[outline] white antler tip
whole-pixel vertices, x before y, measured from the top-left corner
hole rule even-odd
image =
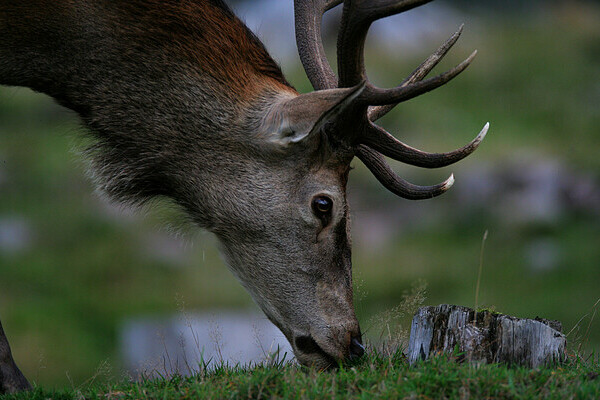
[[[487,122],[477,136],[474,141],[474,144],[478,145],[486,136],[490,126],[490,124],[491,123]]]
[[[444,191],[445,191],[451,188],[455,182],[455,178],[453,173],[452,173],[449,178],[445,181],[443,187]]]

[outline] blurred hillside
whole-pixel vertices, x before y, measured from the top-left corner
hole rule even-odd
[[[474,9],[468,1],[434,3],[375,25],[367,43],[367,66],[370,78],[382,87],[395,86],[464,22],[466,32],[436,73],[452,67],[476,48],[480,51],[473,65],[449,85],[401,105],[380,123],[407,144],[429,151],[449,151],[470,141],[487,121],[491,122],[490,133],[476,153],[455,166],[432,172],[394,163],[394,168],[413,183],[432,184],[455,172],[457,182],[450,192],[439,198],[420,202],[402,200],[385,191],[357,160],[348,185],[353,224],[356,303],[363,329],[373,339],[388,335],[381,326],[401,322],[380,314],[395,307],[412,284],[422,279],[428,283],[427,304],[449,303],[473,306],[483,233],[489,231],[484,252],[479,304],[521,317],[541,316],[562,321],[573,346],[600,351],[600,323],[586,316],[600,296],[600,157],[600,2],[556,1],[521,2],[479,1]],[[0,315],[20,365],[28,377],[47,385],[80,385],[97,373],[100,380],[121,376],[123,362],[118,350],[119,330],[132,318],[140,316],[169,316],[185,310],[254,309],[249,297],[222,264],[211,234],[193,233],[181,240],[163,223],[177,218],[167,206],[139,214],[111,205],[92,189],[77,151],[82,131],[75,116],[43,96],[26,90],[2,87],[0,91]],[[302,92],[312,90],[294,54],[292,14],[288,1],[253,1],[235,3],[235,8],[265,42],[291,82]],[[334,60],[336,14],[326,20],[327,52]]]

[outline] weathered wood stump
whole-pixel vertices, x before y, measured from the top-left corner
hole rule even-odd
[[[487,310],[477,311],[466,307],[450,305],[441,305],[420,308],[413,318],[407,358],[411,364],[439,353],[453,353],[458,350],[459,360],[477,363],[502,363],[525,366],[533,368],[563,362],[566,357],[566,336],[561,333],[562,327],[560,322],[541,319],[521,319]]]

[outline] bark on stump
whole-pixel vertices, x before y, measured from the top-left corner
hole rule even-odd
[[[476,312],[472,309],[466,307],[450,305],[441,305],[420,308],[413,318],[407,358],[411,364],[439,353],[453,353],[458,350],[459,360],[477,363],[503,363],[534,368],[545,365],[560,363],[566,359],[566,336],[561,333],[562,327],[560,322],[541,319],[521,319],[485,310]]]

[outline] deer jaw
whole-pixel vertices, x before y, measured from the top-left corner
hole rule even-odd
[[[281,330],[292,345],[296,356],[303,364],[327,367],[350,356],[350,342],[352,338],[360,339],[360,331],[354,312],[352,298],[352,277],[349,239],[347,229],[347,214],[342,179],[339,175],[323,184],[315,184],[315,177],[333,175],[332,171],[320,170],[301,176],[293,183],[298,189],[286,193],[284,202],[275,207],[269,202],[259,209],[253,204],[248,205],[262,216],[252,218],[253,229],[243,223],[229,226],[225,231],[217,232],[225,257],[230,268],[272,322]],[[324,227],[311,211],[311,198],[326,194],[335,202],[330,224]],[[263,189],[256,198],[259,203],[265,202]],[[258,227],[257,221],[263,221]]]

